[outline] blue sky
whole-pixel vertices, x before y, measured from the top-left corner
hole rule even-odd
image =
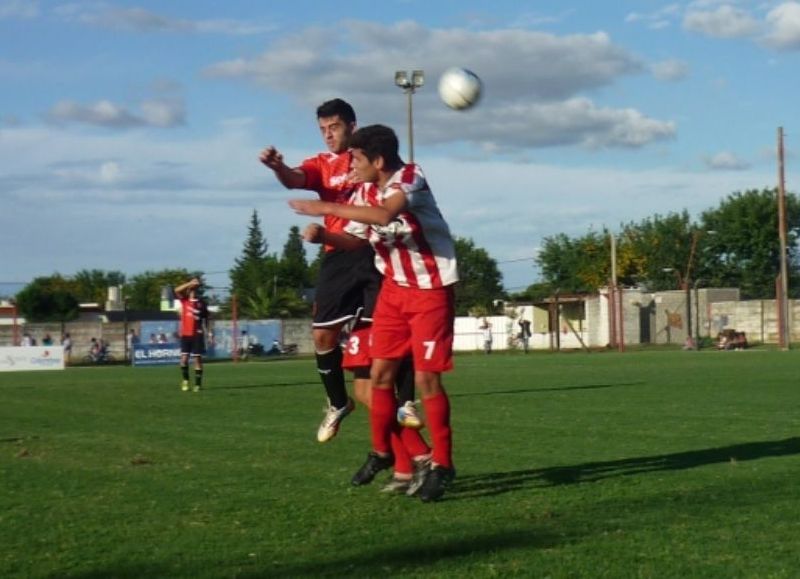
[[[313,112],[321,101],[340,96],[355,105],[361,126],[378,122],[394,126],[406,151],[406,99],[393,83],[395,69],[424,69],[427,83],[415,96],[415,157],[424,169],[453,232],[487,249],[500,264],[507,289],[521,289],[537,279],[533,258],[544,237],[560,233],[574,235],[687,208],[694,217],[735,191],[776,186],[776,130],[783,125],[787,136],[787,189],[797,192],[800,124],[795,103],[800,84],[800,1],[743,1],[633,2],[402,1],[296,2],[78,2],[0,0],[0,282],[23,281],[58,272],[69,276],[81,269],[119,270],[130,275],[170,267],[225,273],[241,253],[251,212],[258,210],[271,251],[280,252],[290,227],[309,221],[292,213],[284,201],[302,193],[285,191],[256,160],[261,147],[276,144],[291,164],[322,149]],[[484,80],[484,94],[479,106],[462,113],[445,108],[435,93],[438,75],[451,66],[469,67]],[[211,284],[226,285],[226,274],[213,273]]]

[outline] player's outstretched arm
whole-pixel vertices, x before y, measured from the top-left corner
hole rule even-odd
[[[292,199],[288,203],[296,213],[309,216],[319,216],[330,215],[371,225],[388,225],[406,207],[406,199],[404,195],[392,195],[384,200],[384,204],[379,206],[357,206],[313,200]]]
[[[306,180],[304,172],[298,168],[291,168],[285,164],[282,154],[273,146],[268,146],[260,153],[259,158],[260,162],[273,171],[277,179],[287,188],[292,189],[303,188]]]
[[[369,243],[366,240],[346,233],[334,233],[327,231],[321,224],[313,223],[307,226],[303,232],[303,238],[310,243],[330,245],[339,249],[350,251],[361,248]]]

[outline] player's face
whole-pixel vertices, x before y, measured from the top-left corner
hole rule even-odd
[[[367,158],[361,149],[352,149],[352,170],[358,181],[365,182],[377,182],[378,178],[378,170],[374,163]]]
[[[347,145],[354,128],[354,123],[345,123],[338,115],[330,117],[322,117],[318,119],[319,126],[321,135],[329,151],[336,153],[342,153],[347,149]]]

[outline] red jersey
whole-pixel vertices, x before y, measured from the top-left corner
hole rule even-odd
[[[381,206],[384,200],[393,195],[405,195],[407,202],[406,208],[387,226],[363,225],[352,221],[347,227],[347,232],[369,240],[376,252],[375,263],[378,270],[385,276],[401,286],[423,289],[439,288],[451,285],[458,281],[457,266],[454,243],[447,224],[441,214],[423,173],[417,165],[407,164],[391,177],[384,188],[380,189],[372,184],[361,184],[352,199],[352,205]]]
[[[321,153],[304,161],[299,167],[305,175],[305,182],[304,189],[315,191],[323,201],[338,203],[347,203],[355,188],[355,184],[351,180],[351,154],[349,150],[339,154],[328,152]],[[324,223],[327,230],[333,233],[341,233],[349,220],[327,215],[324,218]],[[335,248],[326,244],[325,250],[330,251]]]
[[[204,302],[196,298],[179,298],[181,305],[181,310],[180,333],[181,337],[192,337],[203,333],[203,323],[207,316],[207,309]]]

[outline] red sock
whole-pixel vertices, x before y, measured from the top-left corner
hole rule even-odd
[[[423,398],[422,403],[425,410],[428,427],[431,433],[432,445],[432,461],[436,464],[448,468],[452,467],[452,435],[450,425],[450,412],[449,399],[443,390],[441,393],[430,398]]]
[[[383,454],[388,454],[392,452],[391,447],[391,434],[396,424],[396,420],[397,402],[393,390],[378,388],[373,386],[371,392],[372,399],[370,411],[370,422],[372,437],[373,451]]]
[[[394,474],[411,476],[413,473],[413,466],[411,458],[400,437],[396,432],[392,432],[391,439],[391,447],[394,454]]]
[[[400,436],[405,449],[406,449],[411,457],[417,457],[429,454],[431,450],[419,432],[420,431],[405,427],[401,427]]]

